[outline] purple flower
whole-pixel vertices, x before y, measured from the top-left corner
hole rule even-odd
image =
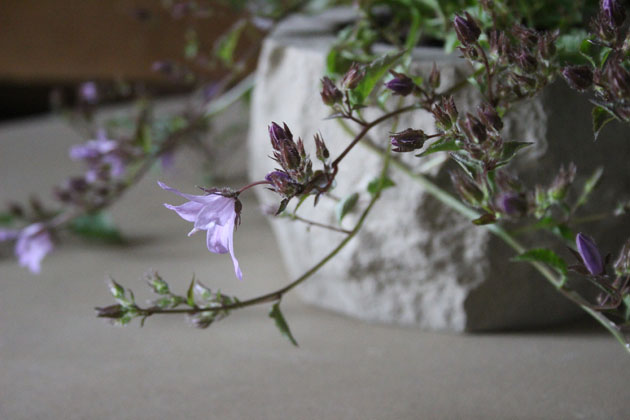
[[[79,145],[72,146],[69,152],[70,159],[77,161],[80,160],[91,160],[100,158],[102,156],[115,151],[118,147],[118,142],[107,138],[105,130],[100,129],[97,133],[97,139],[91,140]]]
[[[406,96],[413,92],[416,86],[412,79],[404,74],[400,73],[390,70],[390,72],[394,77],[384,85],[389,89],[393,91],[394,95]]]
[[[26,227],[19,232],[15,248],[15,253],[21,266],[27,267],[33,273],[38,274],[40,271],[41,262],[46,255],[53,250],[53,243],[50,234],[42,223],[36,223]]]
[[[235,198],[213,193],[206,195],[192,195],[183,193],[158,181],[159,186],[163,189],[174,193],[190,201],[178,206],[164,204],[167,208],[176,212],[181,218],[195,224],[189,236],[201,230],[207,230],[207,247],[210,252],[221,254],[230,253],[234,266],[236,277],[242,281],[242,273],[234,253],[233,240],[235,225],[240,213],[240,202]]]
[[[86,103],[91,104],[95,104],[99,98],[98,89],[95,83],[90,81],[91,82],[86,82],[80,85],[79,89],[79,93],[80,99]]]
[[[578,233],[576,237],[576,243],[580,257],[581,257],[587,270],[593,275],[599,275],[604,273],[604,261],[593,239],[582,233]]]
[[[19,231],[14,229],[0,229],[0,242],[8,241],[16,239],[19,233]]]

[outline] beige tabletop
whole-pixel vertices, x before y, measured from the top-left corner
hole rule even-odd
[[[158,269],[177,291],[184,291],[193,273],[206,284],[245,299],[289,282],[270,230],[253,200],[246,200],[242,224],[236,235],[236,251],[245,277],[241,283],[234,278],[230,257],[210,254],[205,248],[203,235],[187,238],[189,224],[161,206],[163,202],[180,203],[174,196],[157,188],[157,178],[190,192],[199,181],[182,161],[172,175],[153,173],[114,207],[112,215],[129,239],[129,245],[118,247],[70,240],[44,261],[42,274],[36,277],[18,266],[7,247],[0,248],[4,258],[0,259],[0,419],[383,419],[628,419],[630,356],[614,340],[590,321],[544,330],[468,335],[425,332],[410,328],[368,324],[307,306],[291,295],[283,302],[284,312],[301,348],[288,345],[267,316],[268,306],[242,310],[206,330],[192,329],[182,316],[165,316],[149,318],[144,327],[115,328],[94,317],[93,306],[112,304],[103,280],[107,273],[134,290],[140,303],[151,297],[140,276],[149,269]],[[82,140],[58,118],[42,118],[0,126],[0,204],[11,198],[25,199],[32,190],[46,195],[51,186],[80,169],[66,160],[66,147]]]

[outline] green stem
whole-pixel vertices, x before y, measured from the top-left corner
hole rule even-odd
[[[531,261],[530,264],[541,274],[561,293],[566,297],[578,305],[586,312],[598,321],[604,328],[608,330],[627,351],[630,352],[630,344],[628,344],[623,334],[618,327],[603,314],[592,308],[588,301],[574,291],[566,288],[563,281],[554,274],[553,271],[543,264]],[[479,217],[479,214],[474,210],[468,207],[456,198],[442,189],[422,174],[415,173],[409,166],[397,159],[391,158],[391,165],[407,175],[422,186],[425,191],[444,204],[467,218],[473,220]],[[526,248],[521,244],[509,233],[501,227],[497,225],[484,225],[488,230],[500,238],[519,254],[525,252]],[[383,153],[383,149],[368,141],[364,141],[362,144],[371,150],[378,153]]]

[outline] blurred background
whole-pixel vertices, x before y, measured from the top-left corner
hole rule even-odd
[[[110,1],[80,0],[39,1],[34,0],[3,0],[0,4],[0,110],[0,121],[51,111],[51,104],[61,100],[66,105],[73,105],[79,84],[86,81],[95,81],[104,94],[102,100],[106,102],[118,102],[127,99],[129,85],[140,86],[152,95],[165,95],[180,94],[191,90],[194,82],[166,76],[155,68],[155,62],[181,63],[200,40],[210,46],[217,37],[238,20],[240,12],[228,2],[214,1],[205,19],[197,10],[195,16],[186,8],[187,2],[152,0],[114,0]],[[195,66],[195,71],[202,71],[208,79],[217,79],[225,73],[225,69],[204,65],[202,53],[193,60],[188,59],[188,65]]]

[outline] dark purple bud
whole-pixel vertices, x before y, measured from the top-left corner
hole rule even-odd
[[[279,150],[283,142],[287,137],[285,132],[277,123],[273,122],[268,127],[268,129],[273,148]]]
[[[622,26],[626,16],[625,13],[624,6],[620,4],[619,0],[602,0],[601,5],[601,12],[607,23],[610,27],[617,28]]]
[[[470,114],[467,114],[467,118],[464,122],[464,126],[463,128],[466,133],[469,140],[481,143],[486,140],[487,136],[487,131],[483,123],[479,120]]]
[[[465,12],[465,17],[459,16],[461,15],[456,15],[454,21],[454,27],[458,38],[462,44],[467,46],[475,43],[479,37],[482,32],[472,16],[467,12]]]
[[[393,148],[391,149],[395,152],[409,152],[422,148],[428,137],[422,130],[415,130],[410,128],[403,131],[391,134],[390,138]]]
[[[269,173],[265,176],[265,180],[269,182],[272,190],[285,196],[293,196],[296,192],[296,184],[287,173],[283,171],[277,170]]]
[[[616,94],[620,96],[625,96],[630,94],[630,74],[623,66],[618,63],[613,61],[607,68],[607,76],[609,81],[614,89]]]
[[[429,76],[429,84],[433,89],[437,89],[440,85],[441,79],[441,75],[437,68],[437,67],[434,61],[433,65],[432,70]]]
[[[545,34],[539,38],[538,45],[538,50],[542,58],[547,60],[554,56],[556,52],[555,41],[559,35],[559,31],[558,30]]]
[[[319,133],[314,135],[314,139],[316,146],[316,156],[321,162],[326,161],[329,157],[330,155],[328,150],[320,134]]]
[[[451,180],[462,199],[472,206],[477,207],[482,203],[484,197],[483,193],[468,176],[459,171],[452,171],[450,174]]]
[[[389,89],[396,95],[406,96],[413,92],[416,86],[412,79],[404,74],[400,73],[390,70],[390,72],[394,77],[384,85]]]
[[[528,204],[525,195],[520,193],[512,192],[504,192],[498,196],[497,201],[497,205],[501,212],[509,216],[524,216],[527,212],[528,208]]]
[[[488,127],[494,128],[495,130],[500,131],[503,127],[503,122],[494,108],[487,104],[484,104],[479,110],[478,114],[483,123]]]
[[[538,33],[536,31],[521,25],[514,25],[512,28],[512,32],[521,42],[523,44],[530,47],[536,45],[539,39]]]
[[[345,89],[350,90],[355,88],[365,76],[365,71],[361,69],[357,63],[353,63],[349,70],[347,71],[342,80],[342,84]]]
[[[97,317],[104,318],[118,319],[124,316],[126,312],[122,305],[118,304],[105,307],[98,307],[94,309],[97,311]]]
[[[525,72],[530,73],[535,71],[537,67],[537,62],[535,58],[530,54],[523,49],[516,58],[517,63]]]
[[[565,79],[570,87],[579,91],[583,91],[591,86],[593,82],[593,73],[590,67],[585,65],[578,66],[572,66],[566,67],[562,70],[562,74]]]
[[[321,80],[322,84],[322,90],[320,93],[322,100],[326,105],[330,106],[341,101],[343,97],[341,92],[330,78],[325,77]]]
[[[73,191],[81,193],[86,191],[89,187],[87,181],[82,177],[73,177],[69,179],[68,184],[69,189]]]
[[[576,245],[580,256],[587,270],[593,275],[599,275],[603,274],[605,269],[604,265],[604,261],[593,239],[582,233],[578,233],[576,237]]]

